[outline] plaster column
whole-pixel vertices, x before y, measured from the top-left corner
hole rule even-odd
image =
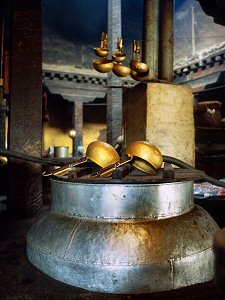
[[[133,88],[128,90],[126,95],[125,110],[125,125],[126,146],[137,140],[145,140],[155,145],[159,148],[163,155],[167,155],[175,157],[184,161],[193,166],[195,165],[195,135],[194,126],[193,103],[193,96],[191,87],[182,85],[155,83],[140,83]]]

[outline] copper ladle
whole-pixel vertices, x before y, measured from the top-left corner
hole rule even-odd
[[[57,169],[50,173],[42,173],[43,176],[59,175],[63,176],[64,175],[74,167],[83,163],[87,162],[88,160],[89,159],[95,163],[103,168],[107,167],[109,165],[114,164],[120,160],[120,158],[117,152],[110,144],[100,141],[94,141],[89,144],[87,148],[86,155],[80,159],[74,162],[62,167]],[[105,176],[108,176],[108,173],[105,172]]]
[[[160,169],[163,163],[163,157],[161,153],[157,147],[145,141],[136,141],[130,145],[126,152],[128,157],[130,157],[126,160],[124,161],[119,161],[114,164],[110,165],[105,168],[100,169],[99,171],[91,174],[87,177],[92,178],[102,176],[106,173],[108,174],[111,173],[117,168],[127,163],[132,161],[132,165],[138,169],[146,173],[155,173],[156,170]]]

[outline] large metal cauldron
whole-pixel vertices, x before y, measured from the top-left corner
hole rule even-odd
[[[27,254],[30,261],[41,270],[56,279],[72,285],[93,291],[124,294],[149,293],[175,289],[211,280],[214,276],[214,260],[212,246],[214,233],[218,230],[218,226],[207,212],[193,203],[193,181],[185,181],[166,183],[150,183],[143,180],[126,180],[122,182],[118,181],[103,179],[93,181],[77,180],[73,182],[55,177],[52,181],[52,207],[50,212],[40,218],[33,226],[27,236]]]

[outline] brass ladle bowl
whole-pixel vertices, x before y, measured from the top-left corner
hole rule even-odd
[[[107,48],[97,47],[99,48],[94,48],[94,52],[97,56],[102,57],[107,57],[109,53],[109,49]]]
[[[0,156],[0,166],[2,166],[6,165],[8,161],[7,157],[3,156]]]
[[[148,71],[145,73],[137,73],[136,71],[132,70],[131,71],[130,75],[134,80],[139,81],[144,81],[148,79],[148,77],[149,71]]]
[[[86,155],[80,159],[74,162],[62,167],[57,169],[50,173],[45,173],[44,171],[43,176],[60,175],[62,176],[66,174],[74,167],[90,160],[92,161],[101,167],[104,168],[110,165],[120,161],[120,158],[117,152],[110,144],[100,141],[94,141],[89,144],[87,148]],[[108,176],[108,173],[105,173],[105,176]]]
[[[149,66],[147,64],[137,60],[131,60],[130,63],[130,68],[134,71],[138,73],[138,75],[142,74],[146,74],[147,73],[148,75],[149,70]]]
[[[121,64],[114,63],[113,69],[112,70],[115,75],[119,77],[125,77],[129,75],[131,71],[132,70],[128,67]]]
[[[112,60],[108,60],[107,58],[103,58],[96,60],[93,62],[93,68],[94,66],[95,70],[101,73],[105,73],[110,72],[113,68],[114,64]]]
[[[102,57],[107,57],[109,53],[108,44],[108,34],[104,32],[102,32],[101,37],[101,43],[100,47],[96,48],[94,48],[94,52],[97,56]]]
[[[126,60],[126,55],[127,54],[118,52],[112,55],[112,57],[113,61],[119,63],[120,63]]]
[[[159,169],[160,169],[163,163],[163,157],[161,153],[157,147],[145,141],[137,141],[133,143],[132,143],[127,150],[126,153],[129,158],[126,160],[118,162],[101,169],[97,172],[93,173],[89,175],[89,178],[92,178],[100,176],[105,176],[105,172],[108,176],[111,173],[117,168],[129,162],[131,162],[133,166],[140,170],[141,171],[149,174],[154,173]]]
[[[132,158],[132,162],[133,166],[142,171],[146,173],[155,173],[156,170],[160,169],[163,163],[163,157],[161,153],[157,147],[145,141],[136,141],[130,145],[126,152],[128,156],[128,157]]]

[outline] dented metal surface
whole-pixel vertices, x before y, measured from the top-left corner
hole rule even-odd
[[[54,180],[52,182],[52,210],[34,224],[27,236],[27,254],[30,261],[41,270],[56,279],[72,285],[94,291],[111,293],[124,294],[150,293],[174,289],[203,282],[209,281],[214,277],[212,242],[214,234],[218,229],[218,225],[214,221],[202,208],[193,205],[192,193],[193,189],[192,182],[177,182],[166,184],[113,184],[101,183],[95,185]]]

